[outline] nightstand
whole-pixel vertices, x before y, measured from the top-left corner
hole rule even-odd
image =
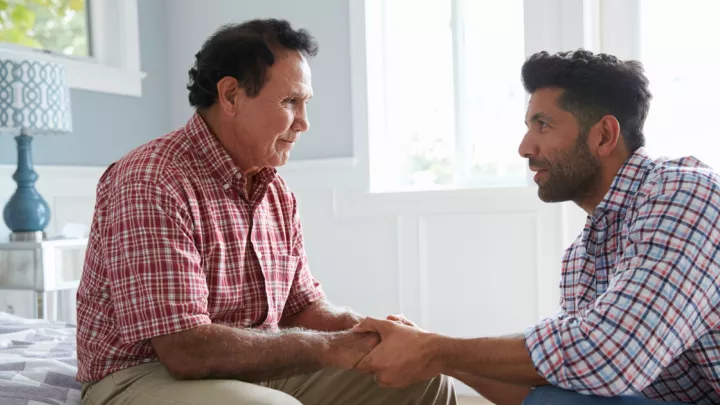
[[[0,290],[18,290],[31,291],[35,293],[34,312],[39,319],[57,320],[57,291],[77,288],[80,282],[88,238],[82,238],[78,239],[54,239],[38,241],[20,241],[0,243]],[[49,313],[51,307],[53,313]]]

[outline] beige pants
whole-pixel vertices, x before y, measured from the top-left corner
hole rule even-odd
[[[384,389],[377,386],[373,377],[355,372],[332,368],[322,370],[313,374],[259,384],[254,384],[233,380],[207,380],[179,381],[170,376],[166,368],[157,361],[118,371],[95,383],[83,385],[83,405],[222,405],[226,404],[241,405],[352,405],[356,404],[429,405],[457,405],[452,379],[445,377],[437,377],[430,381],[413,385],[404,389]]]

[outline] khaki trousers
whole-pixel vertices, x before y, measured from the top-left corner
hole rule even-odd
[[[443,376],[402,389],[381,389],[375,382],[373,377],[355,372],[333,368],[324,369],[313,374],[293,377],[288,379],[255,384],[235,380],[217,379],[179,381],[173,378],[160,362],[151,362],[116,372],[95,383],[83,385],[82,394],[83,405],[222,405],[226,404],[249,405],[346,405],[374,404],[381,405],[457,405],[452,379]]]

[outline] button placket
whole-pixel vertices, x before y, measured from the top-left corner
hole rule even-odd
[[[261,270],[262,276],[265,281],[265,292],[268,308],[268,316],[267,321],[272,322],[278,315],[275,306],[275,300],[273,294],[273,284],[268,282],[268,278],[272,280],[272,274],[269,274],[275,269],[271,268],[270,257],[262,252],[262,244],[258,242],[258,238],[253,238],[253,245],[258,262]],[[257,236],[261,233],[265,232],[262,210],[259,206],[255,206],[252,210],[253,231],[253,236]]]

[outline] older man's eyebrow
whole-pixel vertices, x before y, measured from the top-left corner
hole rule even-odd
[[[311,99],[313,96],[312,92],[304,91],[305,90],[302,90],[298,91],[291,91],[291,92],[289,96],[290,98]]]

